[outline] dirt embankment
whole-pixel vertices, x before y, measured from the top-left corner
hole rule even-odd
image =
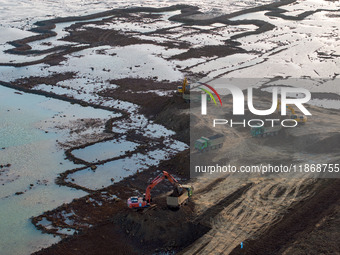
[[[216,56],[221,57],[223,57],[238,53],[243,53],[247,52],[243,49],[239,47],[232,45],[225,45],[221,46],[211,45],[207,45],[209,46],[205,46],[198,48],[191,48],[186,52],[171,57],[171,59],[175,59],[184,60],[193,58],[212,57]]]
[[[22,87],[29,89],[31,89],[38,85],[43,84],[47,84],[51,85],[56,86],[58,82],[59,82],[71,79],[75,77],[77,73],[71,72],[67,72],[63,73],[55,73],[51,75],[46,77],[36,76],[32,76],[18,79],[11,83],[15,86]]]
[[[36,255],[47,254],[147,254],[178,250],[195,240],[206,232],[207,228],[198,224],[194,224],[189,220],[192,216],[192,210],[191,206],[186,206],[180,210],[174,211],[167,209],[165,205],[161,206],[162,202],[156,199],[157,207],[143,212],[136,211],[132,212],[126,208],[125,203],[121,202],[116,203],[116,213],[109,219],[82,233],[71,238],[64,239],[59,243],[51,247],[35,253]]]
[[[311,254],[336,254],[340,249],[339,242],[338,242],[340,235],[338,230],[340,226],[339,217],[340,187],[340,179],[333,180],[324,180],[320,181],[320,187],[316,190],[315,195],[308,198],[297,203],[288,210],[283,219],[273,225],[265,232],[255,239],[244,241],[244,248],[237,247],[230,254]]]
[[[141,106],[139,112],[158,124],[160,124],[171,130],[175,131],[176,133],[174,137],[179,140],[188,144],[189,142],[189,114],[184,112],[189,108],[189,104],[184,101],[176,92],[177,88],[181,81],[173,82],[164,81],[160,82],[153,79],[129,78],[124,79],[114,80],[110,80],[111,83],[120,86],[115,89],[106,89],[97,93],[101,96],[107,98],[112,98],[130,102]],[[168,93],[168,96],[162,96],[156,93],[163,93]]]

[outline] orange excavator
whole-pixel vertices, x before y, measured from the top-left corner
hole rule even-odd
[[[161,173],[153,180],[151,182],[146,189],[146,193],[141,197],[130,197],[127,202],[128,207],[131,208],[144,208],[149,207],[152,200],[151,197],[151,190],[157,185],[165,179],[169,180],[174,186],[173,196],[178,197],[182,195],[183,193],[183,188],[174,177],[164,170],[162,173]]]

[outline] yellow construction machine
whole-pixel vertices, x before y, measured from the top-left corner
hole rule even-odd
[[[287,105],[286,108],[291,111],[290,119],[296,120],[299,124],[305,124],[307,121],[307,116],[303,115],[297,115],[293,107]],[[280,100],[278,100],[277,107],[278,112],[281,112],[280,107],[281,107],[281,103]]]
[[[177,91],[179,92],[177,93],[184,94],[187,92],[188,89],[189,91],[190,87],[188,84],[187,78],[185,78],[183,82],[183,85],[182,86],[178,86]]]

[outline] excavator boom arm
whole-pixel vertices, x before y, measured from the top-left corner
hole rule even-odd
[[[295,115],[295,111],[293,107],[289,106],[286,107],[291,111],[292,115]]]
[[[162,181],[165,179],[167,179],[173,184],[175,184],[179,182],[172,176],[168,173],[168,172],[164,171],[161,173],[152,181],[151,182],[146,189],[145,198],[147,202],[150,202],[151,198],[151,190]]]
[[[186,77],[183,82],[183,87],[182,85],[183,91],[184,94],[186,92],[187,82],[188,84],[187,79]]]
[[[287,105],[286,108],[290,110],[292,115],[295,115],[295,111],[293,107]],[[282,101],[278,100],[277,105],[277,111],[281,111],[280,106],[281,108],[281,102]]]

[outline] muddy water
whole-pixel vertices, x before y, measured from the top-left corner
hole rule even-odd
[[[57,186],[54,182],[57,174],[76,167],[73,163],[64,159],[64,151],[57,147],[57,140],[68,134],[70,130],[65,129],[60,130],[48,128],[45,122],[51,123],[62,116],[62,123],[72,122],[80,118],[94,118],[107,119],[113,114],[103,110],[82,107],[65,102],[40,96],[22,93],[8,88],[0,87],[0,165],[12,164],[11,166],[0,169],[0,240],[1,254],[5,255],[10,254],[22,255],[31,253],[60,240],[50,235],[43,234],[31,224],[30,218],[68,202],[75,198],[87,195],[83,191]]]
[[[72,150],[72,154],[77,158],[83,159],[89,162],[96,162],[101,160],[105,160],[111,158],[117,157],[123,155],[128,151],[134,150],[137,146],[139,144],[131,142],[130,142],[123,139],[122,141],[108,141],[94,144],[82,149]]]

